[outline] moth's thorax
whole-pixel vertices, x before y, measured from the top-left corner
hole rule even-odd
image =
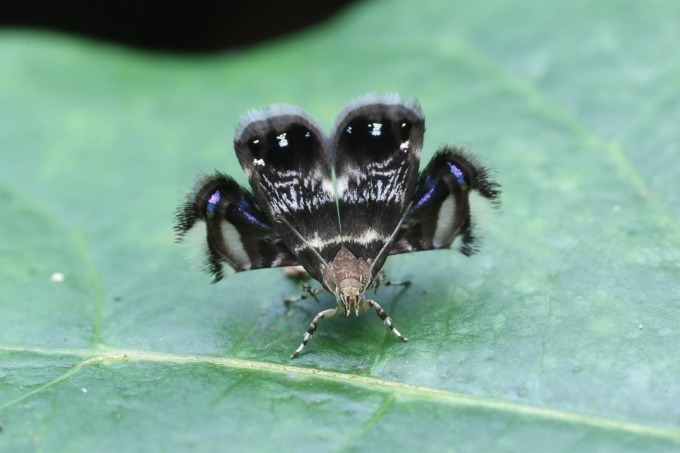
[[[367,287],[370,283],[370,264],[363,258],[358,258],[354,255],[343,245],[334,258],[323,271],[324,285],[338,297],[339,301],[343,303],[346,316],[353,310],[358,316],[359,306],[363,300],[363,295]]]

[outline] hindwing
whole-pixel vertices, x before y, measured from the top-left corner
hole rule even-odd
[[[204,249],[204,266],[217,282],[227,273],[263,268],[294,265],[298,264],[297,260],[285,245],[280,237],[249,192],[238,184],[231,178],[221,173],[201,176],[175,214],[175,228],[180,242],[191,231],[201,231],[201,242]]]
[[[462,253],[469,255],[476,252],[473,215],[470,204],[470,197],[476,194],[490,201],[494,207],[500,204],[500,185],[490,179],[488,169],[476,158],[455,147],[445,147],[437,152],[433,158],[421,173],[418,183],[411,199],[411,207],[406,215],[390,254],[434,249],[449,248],[456,238],[462,237],[460,248]]]

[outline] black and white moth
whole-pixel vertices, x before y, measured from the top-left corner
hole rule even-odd
[[[343,312],[346,316],[373,308],[398,338],[407,340],[393,325],[390,318],[376,301],[365,298],[365,292],[380,285],[383,279],[381,269],[388,255],[452,247],[455,238],[460,238],[459,250],[468,256],[477,250],[470,204],[471,195],[476,194],[496,205],[500,202],[500,186],[492,180],[486,167],[476,158],[453,146],[440,148],[427,166],[418,174],[425,128],[423,112],[417,101],[404,99],[396,94],[368,94],[350,102],[338,116],[333,133],[327,137],[313,119],[297,106],[275,105],[245,114],[236,126],[234,145],[238,159],[249,181],[252,192],[236,183],[232,178],[219,172],[201,177],[177,210],[175,228],[180,241],[191,230],[199,228],[203,235],[205,267],[217,282],[228,273],[264,268],[300,265],[329,292],[337,297],[337,306],[321,312],[313,319],[299,347],[290,357],[298,356],[322,320]],[[323,290],[307,290],[311,297]]]

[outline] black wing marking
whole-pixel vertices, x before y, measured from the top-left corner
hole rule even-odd
[[[260,111],[254,111],[243,117],[237,128],[235,139],[235,147],[238,158],[253,190],[255,199],[283,241],[304,268],[317,280],[322,281],[321,270],[324,264],[333,259],[340,246],[340,234],[337,210],[332,180],[330,161],[325,151],[325,137],[318,125],[300,109],[294,106],[274,105]]]
[[[416,101],[404,102],[399,95],[376,95],[372,94],[351,102],[339,116],[331,143],[337,187],[338,203],[343,243],[356,256],[370,260],[373,275],[379,271],[387,256],[392,236],[404,214],[416,184],[424,133],[424,116]]]
[[[462,237],[460,251],[468,256],[477,251],[473,220],[470,208],[470,196],[473,191],[487,199],[497,208],[500,204],[500,185],[491,180],[488,169],[475,158],[454,147],[447,147],[439,150],[427,166],[421,173],[419,181],[413,196],[410,209],[405,218],[391,252],[393,254],[432,249],[449,248],[456,237]]]
[[[191,230],[202,229],[201,222],[205,228],[205,236],[201,242],[206,249],[204,253],[204,263],[206,271],[213,275],[215,282],[223,278],[226,273],[262,268],[294,265],[298,263],[253,199],[250,193],[231,178],[221,173],[200,176],[197,182],[177,211],[175,217],[175,229],[179,243]]]

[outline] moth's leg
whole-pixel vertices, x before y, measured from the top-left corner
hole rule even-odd
[[[331,318],[337,315],[340,311],[340,307],[339,305],[334,308],[322,311],[314,318],[306,332],[304,336],[301,344],[294,353],[291,354],[291,359],[296,357],[303,349],[311,338],[316,330],[321,319]]]
[[[373,300],[367,299],[363,302],[364,309],[368,309],[369,306],[375,309],[378,315],[397,337],[403,341],[409,340],[403,335],[394,327],[391,319],[378,303]]]
[[[311,278],[303,266],[297,265],[295,266],[287,266],[282,268],[282,271],[285,276],[292,279],[300,281],[301,280],[308,280]]]
[[[383,285],[386,286],[401,286],[408,287],[412,284],[410,280],[398,281],[394,281],[386,280],[388,281],[384,281]]]
[[[290,304],[306,299],[310,297],[314,299],[318,304],[319,300],[316,296],[319,294],[327,293],[328,291],[323,288],[315,288],[308,284],[304,283],[302,286],[303,294],[297,297],[284,299],[284,303],[286,306],[290,306]]]
[[[411,284],[411,282],[407,280],[403,281],[395,281],[385,280],[386,277],[384,272],[380,271],[376,276],[371,286],[373,287],[375,293],[377,293],[378,288],[381,286],[400,286],[409,287]]]
[[[373,281],[372,285],[374,290],[374,294],[376,294],[379,287],[382,285],[385,278],[385,273],[382,271],[378,272],[378,273]]]

